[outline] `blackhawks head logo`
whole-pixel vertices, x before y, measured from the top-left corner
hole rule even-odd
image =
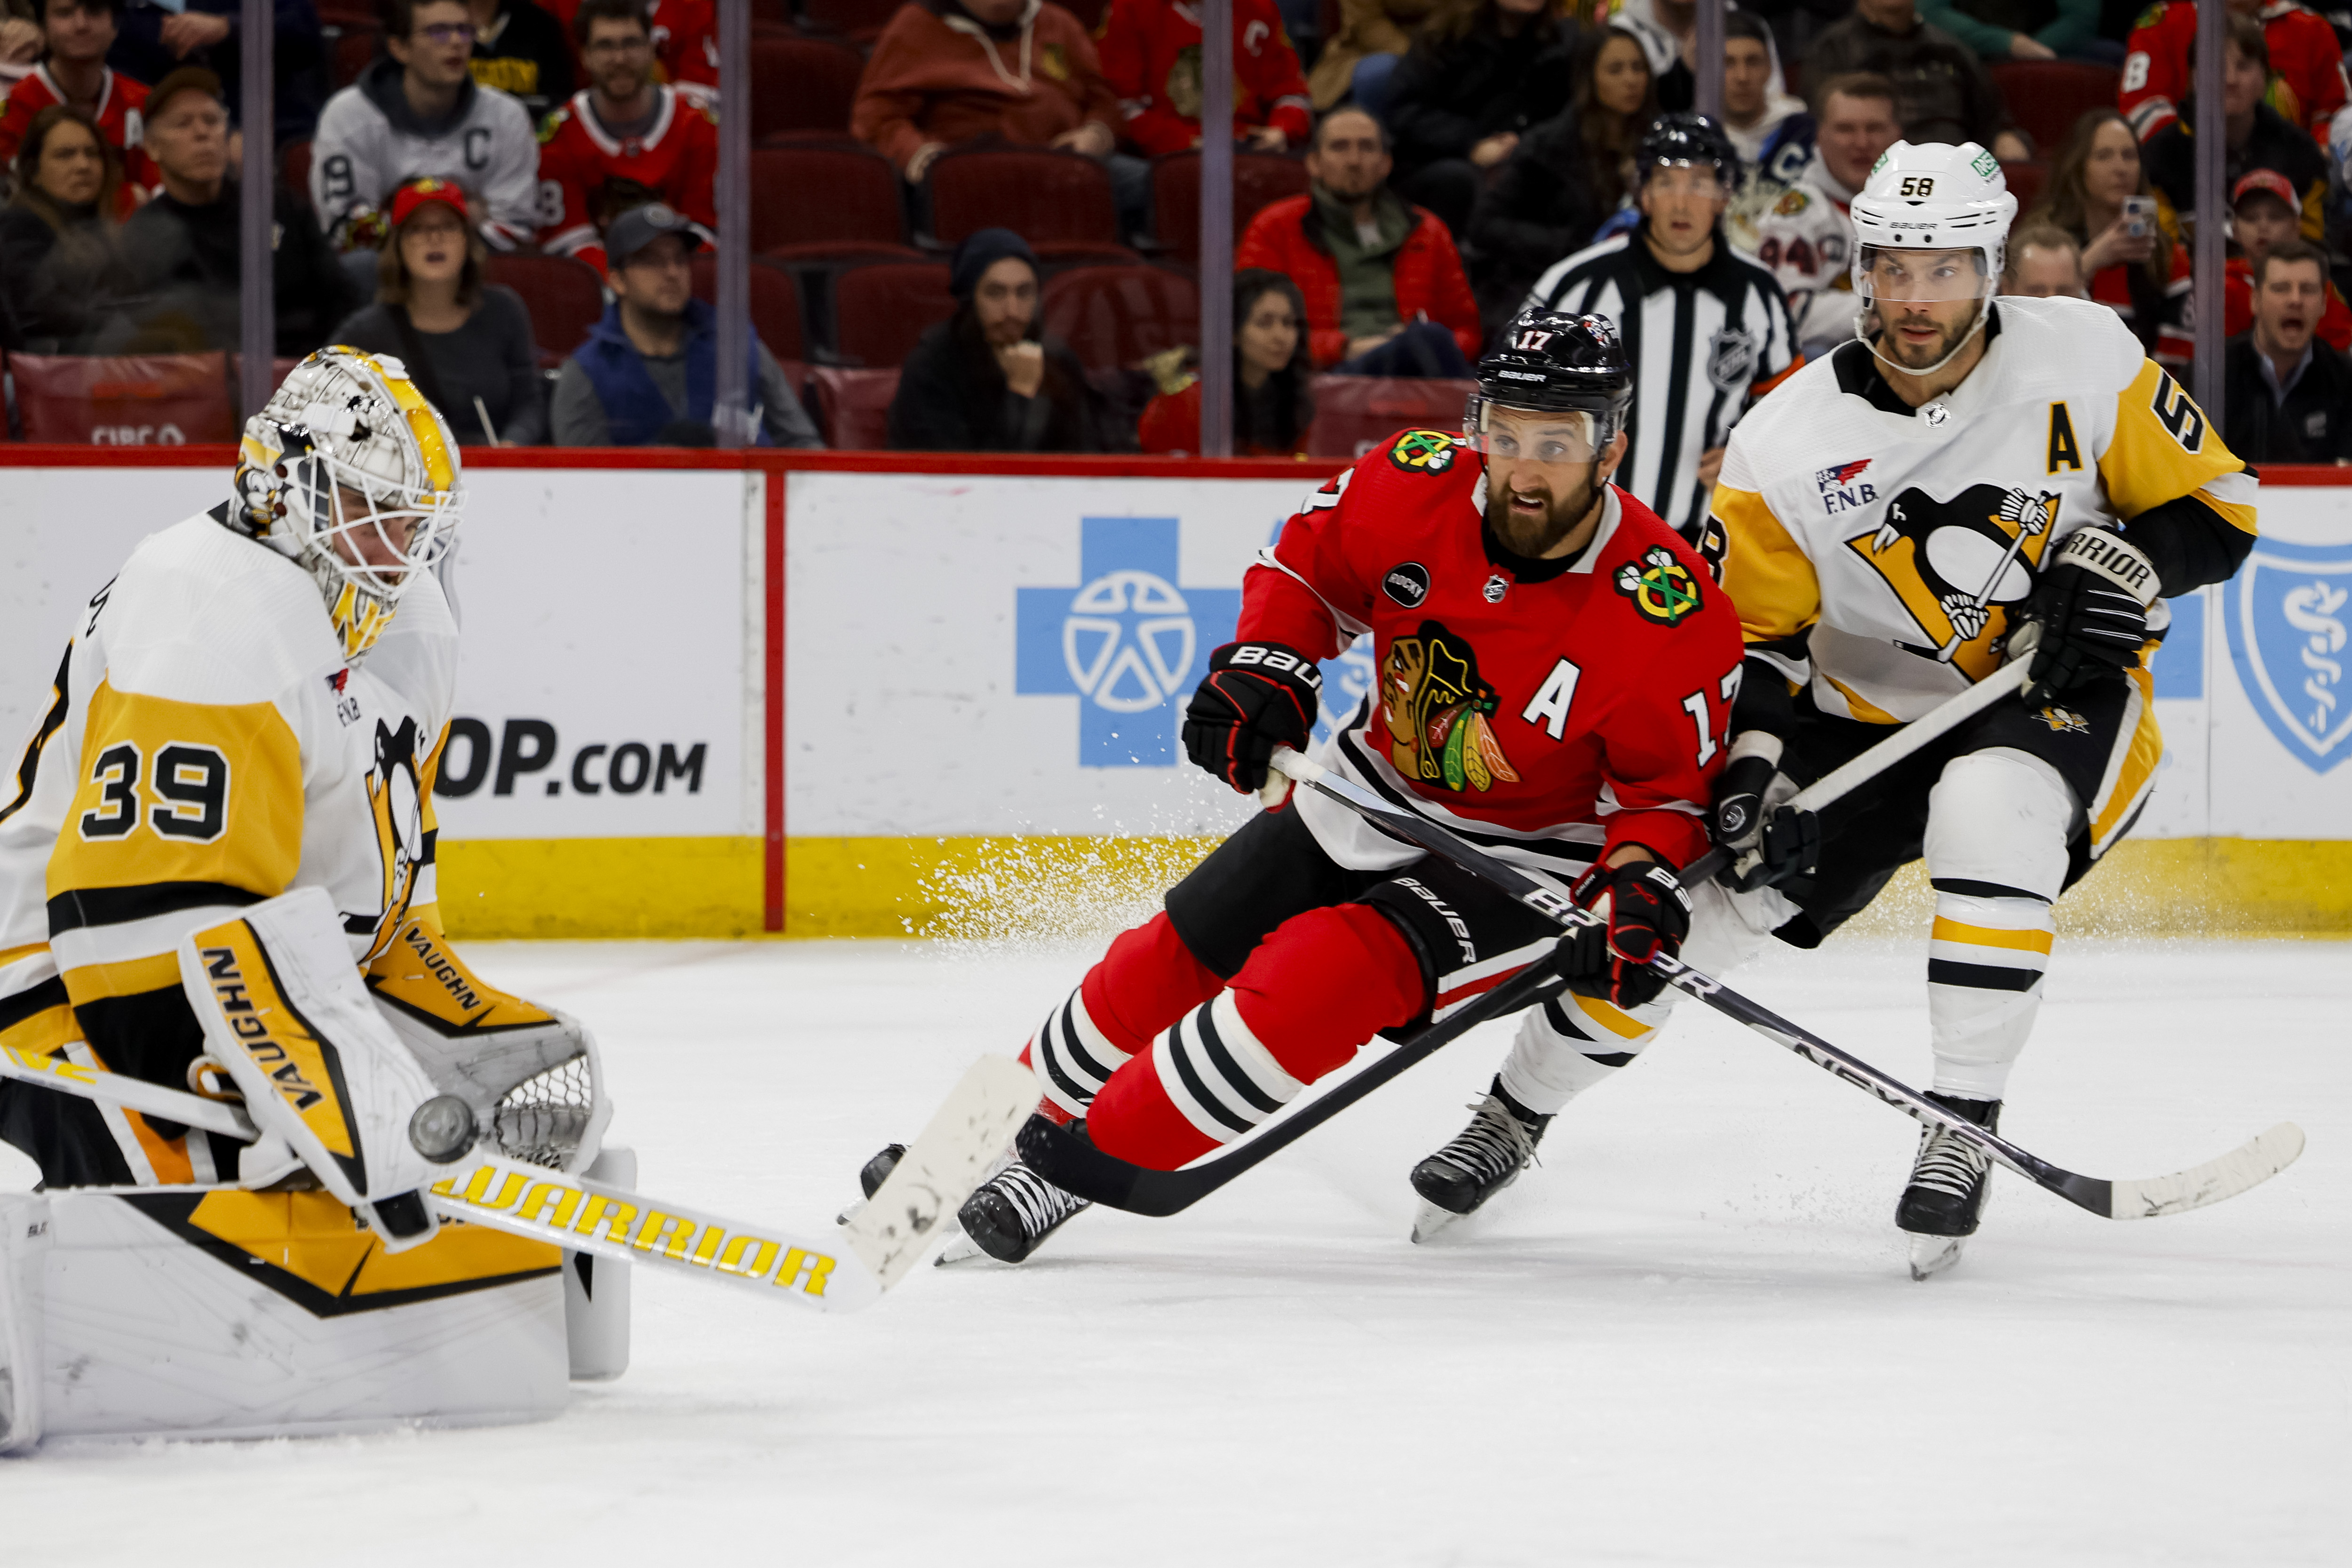
[[[1454,464],[1457,444],[1456,438],[1445,432],[1431,429],[1415,429],[1403,432],[1397,437],[1389,454],[1391,463],[1403,471],[1433,474],[1445,473]]]
[[[1459,791],[1466,787],[1487,791],[1496,780],[1518,782],[1487,721],[1496,709],[1497,694],[1477,676],[1475,649],[1435,621],[1423,621],[1415,636],[1393,639],[1382,667],[1381,697],[1391,738],[1392,763],[1407,780]]]
[[[1616,589],[1632,600],[1635,608],[1643,617],[1672,626],[1702,605],[1700,585],[1668,548],[1654,545],[1645,551],[1638,562],[1627,562],[1618,568],[1613,580]]]

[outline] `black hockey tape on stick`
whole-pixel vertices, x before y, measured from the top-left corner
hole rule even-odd
[[[2116,1220],[2152,1217],[2209,1205],[2244,1192],[2292,1163],[2304,1149],[2304,1134],[2294,1123],[2282,1122],[2226,1154],[2189,1170],[2136,1182],[2087,1177],[2061,1168],[1939,1107],[1897,1080],[1663,952],[1651,963],[1672,985],[1925,1124],[1944,1128],[2009,1170],[2094,1214]],[[1180,1172],[1154,1172],[1112,1158],[1040,1118],[1033,1118],[1017,1139],[1024,1159],[1064,1189],[1126,1211],[1159,1215],[1176,1212],[1265,1158],[1275,1131],[1288,1131],[1286,1143],[1429,1053],[1425,1050],[1383,1073],[1433,1031],[1427,1032],[1328,1096],[1240,1147]],[[1271,767],[1510,895],[1519,902],[1571,931],[1605,923],[1512,865],[1486,855],[1426,818],[1382,800],[1291,750],[1276,748]]]

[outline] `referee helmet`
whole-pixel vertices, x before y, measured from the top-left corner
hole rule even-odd
[[[1740,181],[1740,156],[1727,134],[1714,119],[1697,112],[1676,112],[1661,115],[1643,134],[1635,156],[1636,183],[1646,182],[1653,173],[1663,168],[1712,166],[1719,184],[1727,191]]]
[[[1475,448],[1485,451],[1488,410],[1498,407],[1543,412],[1582,412],[1591,416],[1593,451],[1601,451],[1622,430],[1633,395],[1633,373],[1621,338],[1607,318],[1598,315],[1575,315],[1532,306],[1521,312],[1503,333],[1498,346],[1481,358],[1475,369],[1479,389],[1468,398],[1464,421],[1465,437]]]

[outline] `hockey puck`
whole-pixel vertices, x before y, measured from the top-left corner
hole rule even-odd
[[[453,1163],[471,1149],[476,1140],[478,1124],[474,1111],[463,1099],[453,1095],[441,1095],[421,1104],[412,1117],[409,1128],[409,1140],[417,1152],[432,1163],[443,1164]]]

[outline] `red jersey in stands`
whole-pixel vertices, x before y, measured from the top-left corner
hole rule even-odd
[[[2133,267],[2120,262],[2104,268],[2093,276],[2089,283],[2090,298],[2111,308],[2147,347],[2148,355],[2175,374],[2185,374],[2194,352],[2194,336],[2189,315],[2192,283],[2186,245],[2172,245],[2168,283],[2159,291],[2152,290],[2153,279],[2141,285],[2143,294],[2151,294],[2156,305],[2157,325],[2153,341],[2142,331],[2133,289]]]
[[[621,139],[612,136],[594,115],[591,89],[583,89],[548,116],[539,134],[542,250],[577,256],[604,271],[606,259],[593,219],[595,192],[608,179],[620,178],[640,183],[701,228],[707,242],[714,239],[717,225],[712,188],[719,153],[712,110],[668,86],[655,86],[660,106],[650,130],[642,137]]]
[[[2309,131],[2324,150],[2328,144],[2329,121],[2347,102],[2347,85],[2340,45],[2329,23],[2293,0],[2273,0],[2259,12],[2270,58],[2271,81],[2266,100],[2284,119]],[[2178,117],[2179,109],[2193,90],[2191,58],[2197,31],[2196,6],[2190,0],[2163,0],[2142,14],[2131,33],[2117,103],[2143,143]]]
[[[1377,684],[1342,732],[1317,751],[1324,763],[1516,864],[1570,880],[1622,844],[1638,843],[1669,864],[1685,864],[1707,847],[1705,810],[1723,755],[1743,652],[1738,615],[1697,554],[1638,500],[1608,486],[1595,538],[1576,555],[1538,562],[1507,552],[1485,522],[1486,478],[1479,455],[1454,434],[1427,429],[1402,432],[1313,494],[1245,577],[1238,639],[1277,642],[1322,660],[1338,656],[1360,635],[1372,637]],[[1323,850],[1342,865],[1372,870],[1402,865],[1421,853],[1307,791],[1296,802]]]
[[[142,146],[143,132],[142,114],[150,89],[146,86],[109,69],[94,117],[103,138],[122,155],[124,184],[120,204],[124,216],[139,205],[131,187],[152,191],[160,185],[161,174]],[[66,101],[66,96],[45,65],[37,66],[17,82],[0,109],[0,164],[12,163],[37,116],[47,107]]]
[[[2242,257],[2227,260],[2224,288],[2224,337],[2235,337],[2252,330],[2252,286],[2251,264]],[[2316,336],[2340,352],[2352,353],[2352,311],[2332,280],[2324,279],[2325,304],[2315,329]]]
[[[1183,0],[1115,0],[1096,37],[1103,74],[1119,97],[1125,139],[1149,156],[1188,151],[1201,136],[1202,37],[1199,7]],[[1246,131],[1268,124],[1281,130],[1292,147],[1302,147],[1311,132],[1308,89],[1273,0],[1234,0],[1235,93],[1232,110],[1236,127]]]

